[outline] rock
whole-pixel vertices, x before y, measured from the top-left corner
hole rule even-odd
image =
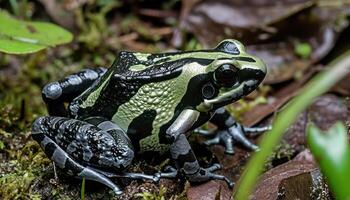
[[[281,181],[278,191],[278,200],[285,200],[306,199],[320,199],[324,200],[328,199],[332,199],[328,187],[325,182],[319,170],[315,170],[310,172],[301,174],[287,178]]]
[[[318,169],[312,159],[310,159],[311,154],[308,152],[303,152],[302,156],[299,154],[296,158],[288,162],[278,166],[264,173],[261,177],[252,196],[252,199],[257,200],[263,199],[266,200],[273,200],[277,199],[285,194],[289,192],[289,187],[284,187],[284,190],[280,188],[280,186],[283,180],[303,174],[307,174]],[[294,180],[294,182],[300,181],[307,183],[309,182],[308,175],[302,175],[300,179]]]
[[[349,118],[349,111],[345,102],[343,99],[331,94],[327,94],[317,98],[310,107],[306,111],[301,113],[298,117],[296,121],[291,125],[285,134],[283,138],[286,142],[292,146],[298,153],[305,149],[306,142],[305,137],[306,126],[309,121],[313,122],[314,124],[322,130],[326,130],[332,126],[335,122],[339,121],[346,122]]]
[[[225,200],[231,200],[232,192],[227,186],[226,183],[218,181],[210,181],[203,184],[201,184],[197,186],[192,186],[188,189],[187,194],[187,196],[188,200],[212,200],[216,199]]]
[[[309,119],[314,123],[322,130],[328,130],[335,122],[339,121],[346,122],[349,113],[346,105],[344,100],[334,95],[328,94],[329,95],[324,95],[316,99],[313,104],[309,107]]]

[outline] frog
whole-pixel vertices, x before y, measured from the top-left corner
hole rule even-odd
[[[38,142],[47,156],[53,161],[54,165],[70,176],[99,182],[110,188],[117,194],[122,194],[122,189],[111,180],[117,177],[151,180],[157,182],[161,178],[176,178],[181,177],[192,183],[199,183],[211,180],[223,180],[231,187],[235,184],[225,176],[215,173],[222,166],[216,163],[206,168],[201,167],[187,138],[194,132],[210,137],[203,143],[208,146],[219,144],[223,145],[227,154],[233,154],[234,145],[238,143],[250,150],[258,150],[258,146],[249,141],[246,136],[248,132],[265,132],[270,127],[246,127],[238,123],[224,107],[256,90],[266,76],[267,68],[263,61],[259,58],[248,54],[243,44],[237,40],[231,39],[225,39],[214,48],[200,50],[157,53],[144,53],[125,51],[121,51],[109,69],[103,67],[83,69],[60,80],[46,84],[42,90],[42,97],[48,111],[48,115],[39,117],[32,123],[32,138]],[[127,172],[135,156],[148,152],[155,156],[167,153],[174,164],[163,171],[151,175]],[[212,123],[218,128],[214,131],[206,131],[199,128],[207,122]]]

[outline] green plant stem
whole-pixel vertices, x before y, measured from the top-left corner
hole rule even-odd
[[[84,176],[82,180],[81,193],[81,200],[85,200],[85,181],[86,183],[85,178]]]
[[[258,180],[258,177],[262,170],[266,159],[272,152],[282,137],[285,131],[295,120],[300,112],[302,112],[307,106],[311,104],[314,98],[324,93],[336,83],[344,77],[350,72],[350,51],[348,51],[328,65],[328,69],[318,74],[304,87],[299,91],[299,95],[297,95],[293,101],[286,105],[282,112],[277,115],[273,125],[273,129],[265,134],[262,139],[260,144],[261,150],[253,155],[249,161],[245,170],[239,182],[234,199],[241,200],[247,200]]]

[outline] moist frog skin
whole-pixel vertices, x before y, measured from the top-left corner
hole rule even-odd
[[[214,179],[224,180],[232,187],[233,183],[225,177],[214,173],[221,166],[217,164],[207,168],[202,168],[199,164],[186,137],[195,131],[208,136],[208,132],[196,129],[207,122],[211,122],[218,127],[212,138],[206,141],[206,145],[220,144],[224,146],[226,153],[233,154],[233,144],[238,143],[251,150],[256,150],[258,147],[245,138],[246,132],[264,132],[268,127],[254,128],[244,127],[236,122],[225,109],[224,106],[242,98],[257,88],[266,75],[266,67],[262,60],[246,53],[244,46],[238,40],[224,40],[213,49],[194,51],[151,54],[121,51],[110,68],[102,68],[86,69],[68,76],[58,81],[47,84],[41,92],[48,109],[49,116],[39,117],[32,125],[32,136],[41,146],[48,157],[67,174],[99,182],[111,188],[115,193],[119,194],[123,192],[111,179],[115,177],[124,177],[157,181],[161,178],[184,177],[191,182],[201,182]],[[150,152],[157,154],[162,154],[169,151],[175,165],[165,172],[149,175],[126,172],[135,155]]]

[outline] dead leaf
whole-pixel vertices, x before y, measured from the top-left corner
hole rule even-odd
[[[281,1],[261,1],[253,0],[247,1],[235,0],[221,1],[207,0],[199,3],[194,6],[181,24],[189,31],[196,35],[200,42],[208,46],[214,46],[221,40],[225,38],[234,38],[243,42],[247,47],[247,51],[262,58],[268,66],[269,70],[265,83],[270,84],[278,83],[295,78],[303,73],[308,68],[325,56],[332,49],[339,34],[348,24],[348,20],[343,16],[349,13],[349,5],[345,4],[340,6],[319,6],[313,1],[302,0],[296,1],[287,0]],[[302,58],[294,52],[300,43],[307,44],[311,49],[310,55],[303,55],[308,58]]]
[[[256,186],[255,192],[253,194],[251,199],[256,200],[264,199],[265,200],[273,200],[278,199],[279,195],[280,188],[279,188],[282,181],[287,179],[293,177],[303,174],[310,176],[310,172],[317,170],[315,163],[308,160],[304,160],[298,159],[300,160],[292,160],[288,162],[278,166],[266,172],[261,176],[260,180]],[[310,183],[307,178],[300,181]]]

